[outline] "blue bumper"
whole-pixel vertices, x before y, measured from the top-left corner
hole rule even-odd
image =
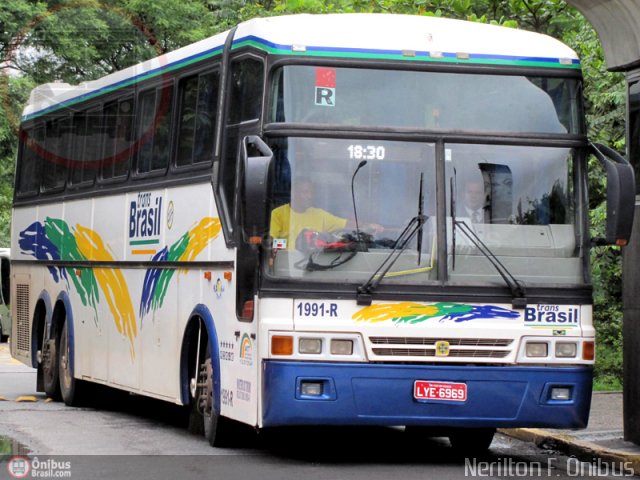
[[[592,384],[592,367],[551,368],[547,367],[485,366],[345,364],[272,361],[265,361],[263,367],[263,426],[292,425],[417,425],[434,426],[582,428],[586,426],[590,407]],[[421,400],[414,399],[413,387],[416,380],[466,383],[468,396],[465,402]],[[305,396],[301,390],[302,382],[312,382],[323,385],[320,396]],[[553,387],[569,388],[572,396],[567,400],[552,400],[549,395]]]

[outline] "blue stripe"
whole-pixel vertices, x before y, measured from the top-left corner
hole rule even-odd
[[[378,55],[403,55],[403,50],[370,49],[350,47],[333,47],[311,46],[305,46],[306,52],[328,52]],[[512,61],[516,62],[519,61],[540,62],[554,64],[559,64],[561,59],[552,57],[538,57],[490,54],[479,54],[470,53],[468,58],[475,59]],[[248,41],[259,43],[269,48],[283,50],[292,50],[292,45],[279,44],[251,35],[233,40],[233,47]],[[457,52],[437,52],[445,58],[457,58]],[[431,58],[431,52],[418,50],[414,53],[419,57],[427,57]],[[571,65],[580,65],[579,59],[571,59]]]
[[[120,81],[50,106],[22,117],[23,122],[48,113],[70,106],[88,99],[93,98],[126,85],[136,83],[162,74],[166,72],[177,68],[187,63],[194,62],[202,58],[215,55],[221,53],[224,45],[220,45],[166,65]],[[366,49],[357,48],[310,46],[305,46],[307,52],[337,53],[379,55],[403,55],[403,50]],[[523,61],[547,63],[551,65],[560,63],[560,58],[538,57],[526,57],[491,54],[469,54],[469,59],[497,60],[519,62]],[[293,46],[289,45],[278,44],[253,35],[249,35],[233,41],[233,48],[245,42],[253,42],[263,45],[268,48],[280,50],[292,50]],[[415,51],[416,57],[430,58],[430,51]],[[441,52],[443,58],[457,58],[457,54],[450,52]],[[581,62],[577,59],[571,59],[571,65],[579,66]]]

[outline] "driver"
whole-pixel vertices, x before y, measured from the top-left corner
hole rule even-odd
[[[314,189],[313,181],[306,177],[295,180],[292,185],[291,202],[277,207],[272,211],[270,233],[273,240],[281,243],[283,248],[294,248],[296,239],[302,230],[307,229],[315,231],[328,233],[347,228],[352,228],[356,225],[349,220],[334,215],[320,208],[313,207]]]

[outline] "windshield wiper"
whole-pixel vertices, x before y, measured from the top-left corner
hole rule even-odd
[[[423,186],[424,172],[421,172],[420,177],[419,193],[418,202],[418,216],[420,217],[424,215],[424,201]],[[418,230],[417,243],[417,265],[419,266],[421,262],[422,254],[423,232],[422,228]]]
[[[395,241],[393,249],[365,283],[358,287],[357,292],[357,305],[370,305],[372,301],[371,293],[375,289],[395,263],[407,247],[409,243],[417,233],[418,266],[421,260],[422,234],[423,226],[429,218],[423,214],[424,209],[423,180],[425,174],[421,171],[418,198],[418,214],[410,220],[408,224]]]
[[[527,306],[526,289],[524,283],[515,278],[476,234],[464,221],[458,221],[456,217],[456,204],[455,200],[456,194],[456,177],[457,173],[454,167],[453,175],[450,179],[450,190],[451,192],[450,205],[452,220],[452,269],[455,270],[456,258],[456,230],[458,226],[461,231],[476,247],[485,256],[498,272],[509,288],[512,294],[512,307],[516,309],[523,309]]]
[[[459,221],[453,218],[454,225],[453,232],[457,227],[490,262],[504,280],[512,294],[512,307],[515,309],[523,309],[527,306],[526,289],[524,283],[514,277],[489,248],[482,241],[465,221]]]
[[[428,218],[426,215],[415,215],[409,222],[396,241],[393,249],[365,283],[358,287],[357,292],[357,305],[370,305],[372,301],[371,293],[375,289],[407,247],[409,243],[422,229]]]

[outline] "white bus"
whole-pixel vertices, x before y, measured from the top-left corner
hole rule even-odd
[[[592,151],[606,168],[609,184],[607,237],[600,242],[624,244],[629,235],[634,194],[632,170],[626,161],[604,146],[591,146],[585,134],[580,63],[574,52],[553,38],[514,29],[422,16],[357,14],[289,16],[250,20],[232,30],[80,86],[50,84],[35,88],[23,113],[12,226],[12,356],[38,369],[38,389],[73,406],[92,382],[180,404],[191,410],[190,429],[203,429],[211,445],[222,446],[235,436],[239,422],[259,428],[286,425],[400,425],[421,433],[444,432],[457,447],[488,448],[496,427],[583,427],[588,419],[594,358],[586,180],[588,154]]]

